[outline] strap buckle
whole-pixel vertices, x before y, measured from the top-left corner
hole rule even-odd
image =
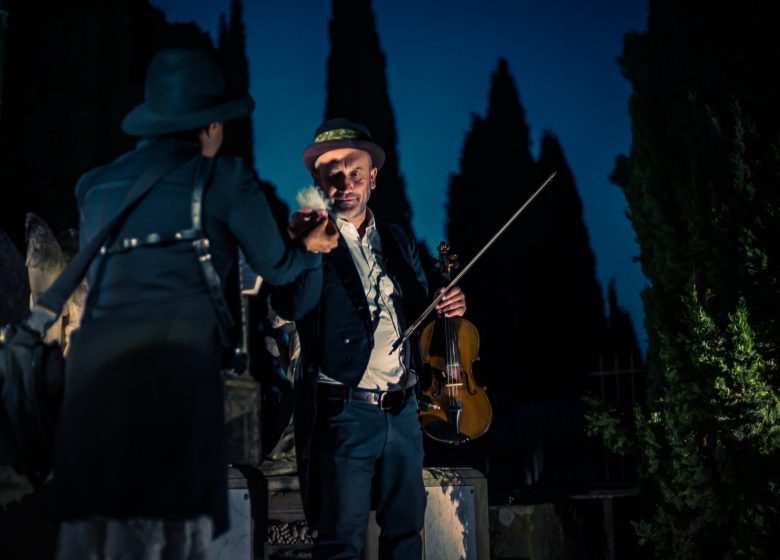
[[[379,394],[379,400],[378,405],[381,410],[386,411],[391,409],[395,406],[387,404],[388,399],[386,398],[389,392],[383,392]]]
[[[407,390],[397,390],[395,391],[384,391],[379,394],[378,405],[381,410],[386,411],[400,408],[407,400]]]

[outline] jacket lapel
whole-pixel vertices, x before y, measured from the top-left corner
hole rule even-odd
[[[336,271],[350,299],[357,310],[367,330],[372,333],[373,329],[368,310],[368,306],[362,283],[348,247],[343,237],[339,237],[338,245],[328,256],[329,261]]]
[[[404,329],[407,325],[407,320],[411,320],[427,306],[427,295],[424,288],[420,287],[417,271],[414,265],[408,238],[402,237],[395,233],[385,222],[377,220],[377,226],[380,236],[381,245],[387,273],[392,279],[396,287],[400,301],[396,300],[396,310],[399,316],[399,321]]]
[[[400,254],[400,249],[395,238],[392,234],[389,228],[385,226],[383,222],[377,221],[376,225],[380,241],[382,259],[382,263],[386,273],[391,279],[397,292],[398,298],[403,298],[403,286],[399,272],[403,258]]]

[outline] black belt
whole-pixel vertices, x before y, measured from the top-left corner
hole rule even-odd
[[[338,385],[326,383],[320,383],[317,388],[318,396],[325,397],[348,399],[349,398],[372,404],[377,406],[383,410],[388,410],[397,409],[404,405],[413,393],[415,387],[411,387],[403,390],[383,391],[375,391],[358,388],[352,388],[342,385]]]

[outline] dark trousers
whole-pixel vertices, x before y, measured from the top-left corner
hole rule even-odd
[[[351,399],[319,399],[317,424],[312,442],[312,460],[310,473],[314,495],[319,502],[315,513],[318,533],[314,559],[359,559],[364,544],[369,512],[373,504],[377,512],[377,521],[380,528],[379,559],[412,560],[422,558],[421,532],[423,525],[426,499],[422,475],[423,459],[422,436],[416,399],[412,396],[398,411],[384,411],[375,405]]]

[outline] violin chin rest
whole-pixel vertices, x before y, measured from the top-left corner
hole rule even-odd
[[[453,445],[459,445],[470,441],[470,439],[467,435],[460,433],[448,422],[441,420],[434,420],[425,424],[424,431],[433,439],[441,442]]]

